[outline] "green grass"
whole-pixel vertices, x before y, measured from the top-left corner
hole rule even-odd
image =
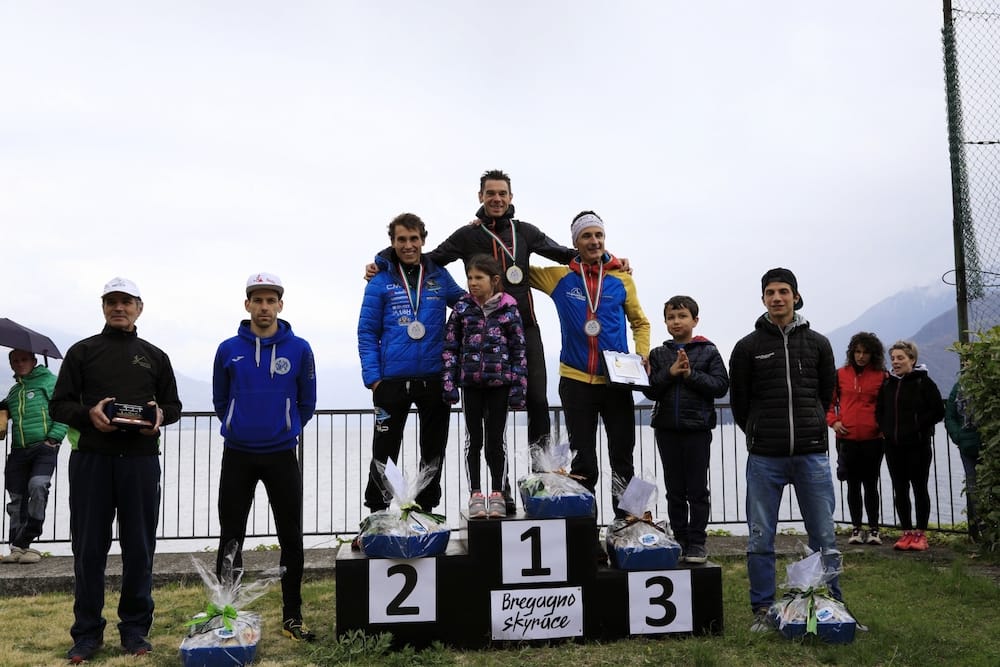
[[[812,640],[791,643],[776,634],[751,635],[745,565],[742,558],[722,560],[725,630],[721,636],[657,639],[638,638],[606,643],[560,643],[542,647],[515,647],[475,651],[458,651],[439,646],[418,652],[408,649],[391,651],[384,638],[356,634],[338,640],[334,635],[335,586],[332,579],[307,583],[303,590],[306,619],[321,636],[314,644],[296,644],[280,636],[280,592],[273,590],[250,606],[264,617],[264,631],[254,665],[382,665],[408,667],[427,665],[508,665],[531,666],[648,665],[676,664],[710,667],[736,665],[1000,665],[1000,644],[995,638],[1000,621],[1000,592],[995,566],[986,569],[968,555],[960,553],[952,563],[851,553],[846,560],[842,583],[849,607],[869,629],[848,646],[831,646]],[[72,597],[69,593],[0,599],[0,665],[12,667],[62,664],[70,642],[68,629],[72,621]],[[185,633],[183,623],[206,603],[201,586],[169,586],[155,590],[157,609],[152,638],[154,653],[140,660],[123,654],[114,643],[108,645],[90,665],[178,665],[177,648]],[[108,594],[105,611],[109,618],[107,638],[113,641],[117,596]]]

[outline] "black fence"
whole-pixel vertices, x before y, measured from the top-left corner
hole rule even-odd
[[[372,410],[320,410],[301,436],[300,454],[304,491],[303,515],[307,546],[333,545],[339,537],[352,536],[368,510],[362,504],[370,456],[373,415]],[[178,423],[164,429],[162,445],[162,503],[158,531],[161,551],[180,551],[214,547],[218,536],[218,484],[223,445],[216,416],[209,412],[185,412]],[[710,474],[712,497],[711,529],[746,534],[745,477],[746,452],[742,433],[733,423],[729,406],[719,405],[719,425],[713,435]],[[935,436],[934,461],[931,473],[932,523],[946,530],[965,520],[964,475],[957,449],[950,444],[941,426]],[[445,514],[455,528],[469,497],[463,464],[464,432],[461,411],[455,410],[452,420],[443,472],[443,501],[436,511]],[[70,446],[64,443],[51,491],[44,531],[38,542],[52,544],[51,550],[68,552],[69,535],[68,484],[66,479]],[[666,518],[661,465],[649,421],[650,406],[636,407],[635,473],[660,487],[652,513],[659,518]],[[507,432],[512,482],[529,471],[525,413],[511,413]],[[275,531],[265,492],[260,484],[248,523],[248,545],[275,543]],[[602,429],[599,429],[599,453],[602,471],[598,494],[600,524],[611,517],[611,484]],[[418,417],[414,412],[407,425],[398,466],[411,475],[417,464]],[[802,529],[802,524],[793,490],[789,489],[781,509],[779,529]],[[880,492],[883,525],[896,525],[890,483],[884,467]],[[846,486],[840,485],[835,519],[849,524],[845,502]],[[553,409],[554,437],[559,441],[565,434],[560,408]],[[3,542],[7,537],[9,517],[2,515]]]

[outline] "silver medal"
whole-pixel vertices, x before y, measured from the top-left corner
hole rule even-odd
[[[593,337],[598,336],[601,330],[601,325],[599,321],[595,319],[586,321],[584,328],[584,332],[589,336]]]
[[[509,283],[516,285],[521,283],[524,277],[523,271],[517,266],[510,266],[506,271],[506,277]]]
[[[422,339],[426,332],[425,326],[420,321],[411,321],[407,327],[407,332],[410,338],[416,340]]]

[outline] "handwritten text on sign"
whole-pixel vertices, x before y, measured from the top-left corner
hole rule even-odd
[[[492,640],[522,640],[575,637],[583,635],[583,599],[581,587],[561,587],[491,591],[491,618]]]

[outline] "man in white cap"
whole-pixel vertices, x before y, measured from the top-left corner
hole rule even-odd
[[[90,659],[102,646],[106,621],[103,617],[106,562],[116,520],[122,559],[122,573],[118,628],[124,652],[140,656],[153,650],[147,638],[153,619],[152,570],[160,503],[160,473],[159,446],[160,426],[179,421],[181,406],[170,360],[162,350],[137,336],[136,321],[143,311],[142,295],[133,281],[114,277],[102,290],[102,307],[106,324],[102,332],[70,346],[61,367],[49,407],[52,418],[66,424],[78,434],[69,461],[69,505],[75,580],[74,623],[70,631],[75,644],[66,655],[74,665]],[[121,419],[121,414],[132,411],[135,420]]]
[[[235,548],[233,568],[242,568],[242,549],[249,512],[258,482],[263,482],[275,520],[281,553],[280,565],[286,569],[282,578],[283,634],[296,641],[316,639],[302,620],[301,584],[304,564],[302,516],[302,481],[296,451],[301,430],[314,414],[316,402],[315,364],[311,347],[305,340],[294,335],[288,322],[277,317],[282,312],[284,287],[277,275],[257,272],[247,278],[245,308],[251,319],[241,321],[237,335],[222,342],[218,347],[213,370],[213,403],[221,424],[224,447],[219,488],[220,539],[217,560],[217,574],[221,574],[230,549]]]

